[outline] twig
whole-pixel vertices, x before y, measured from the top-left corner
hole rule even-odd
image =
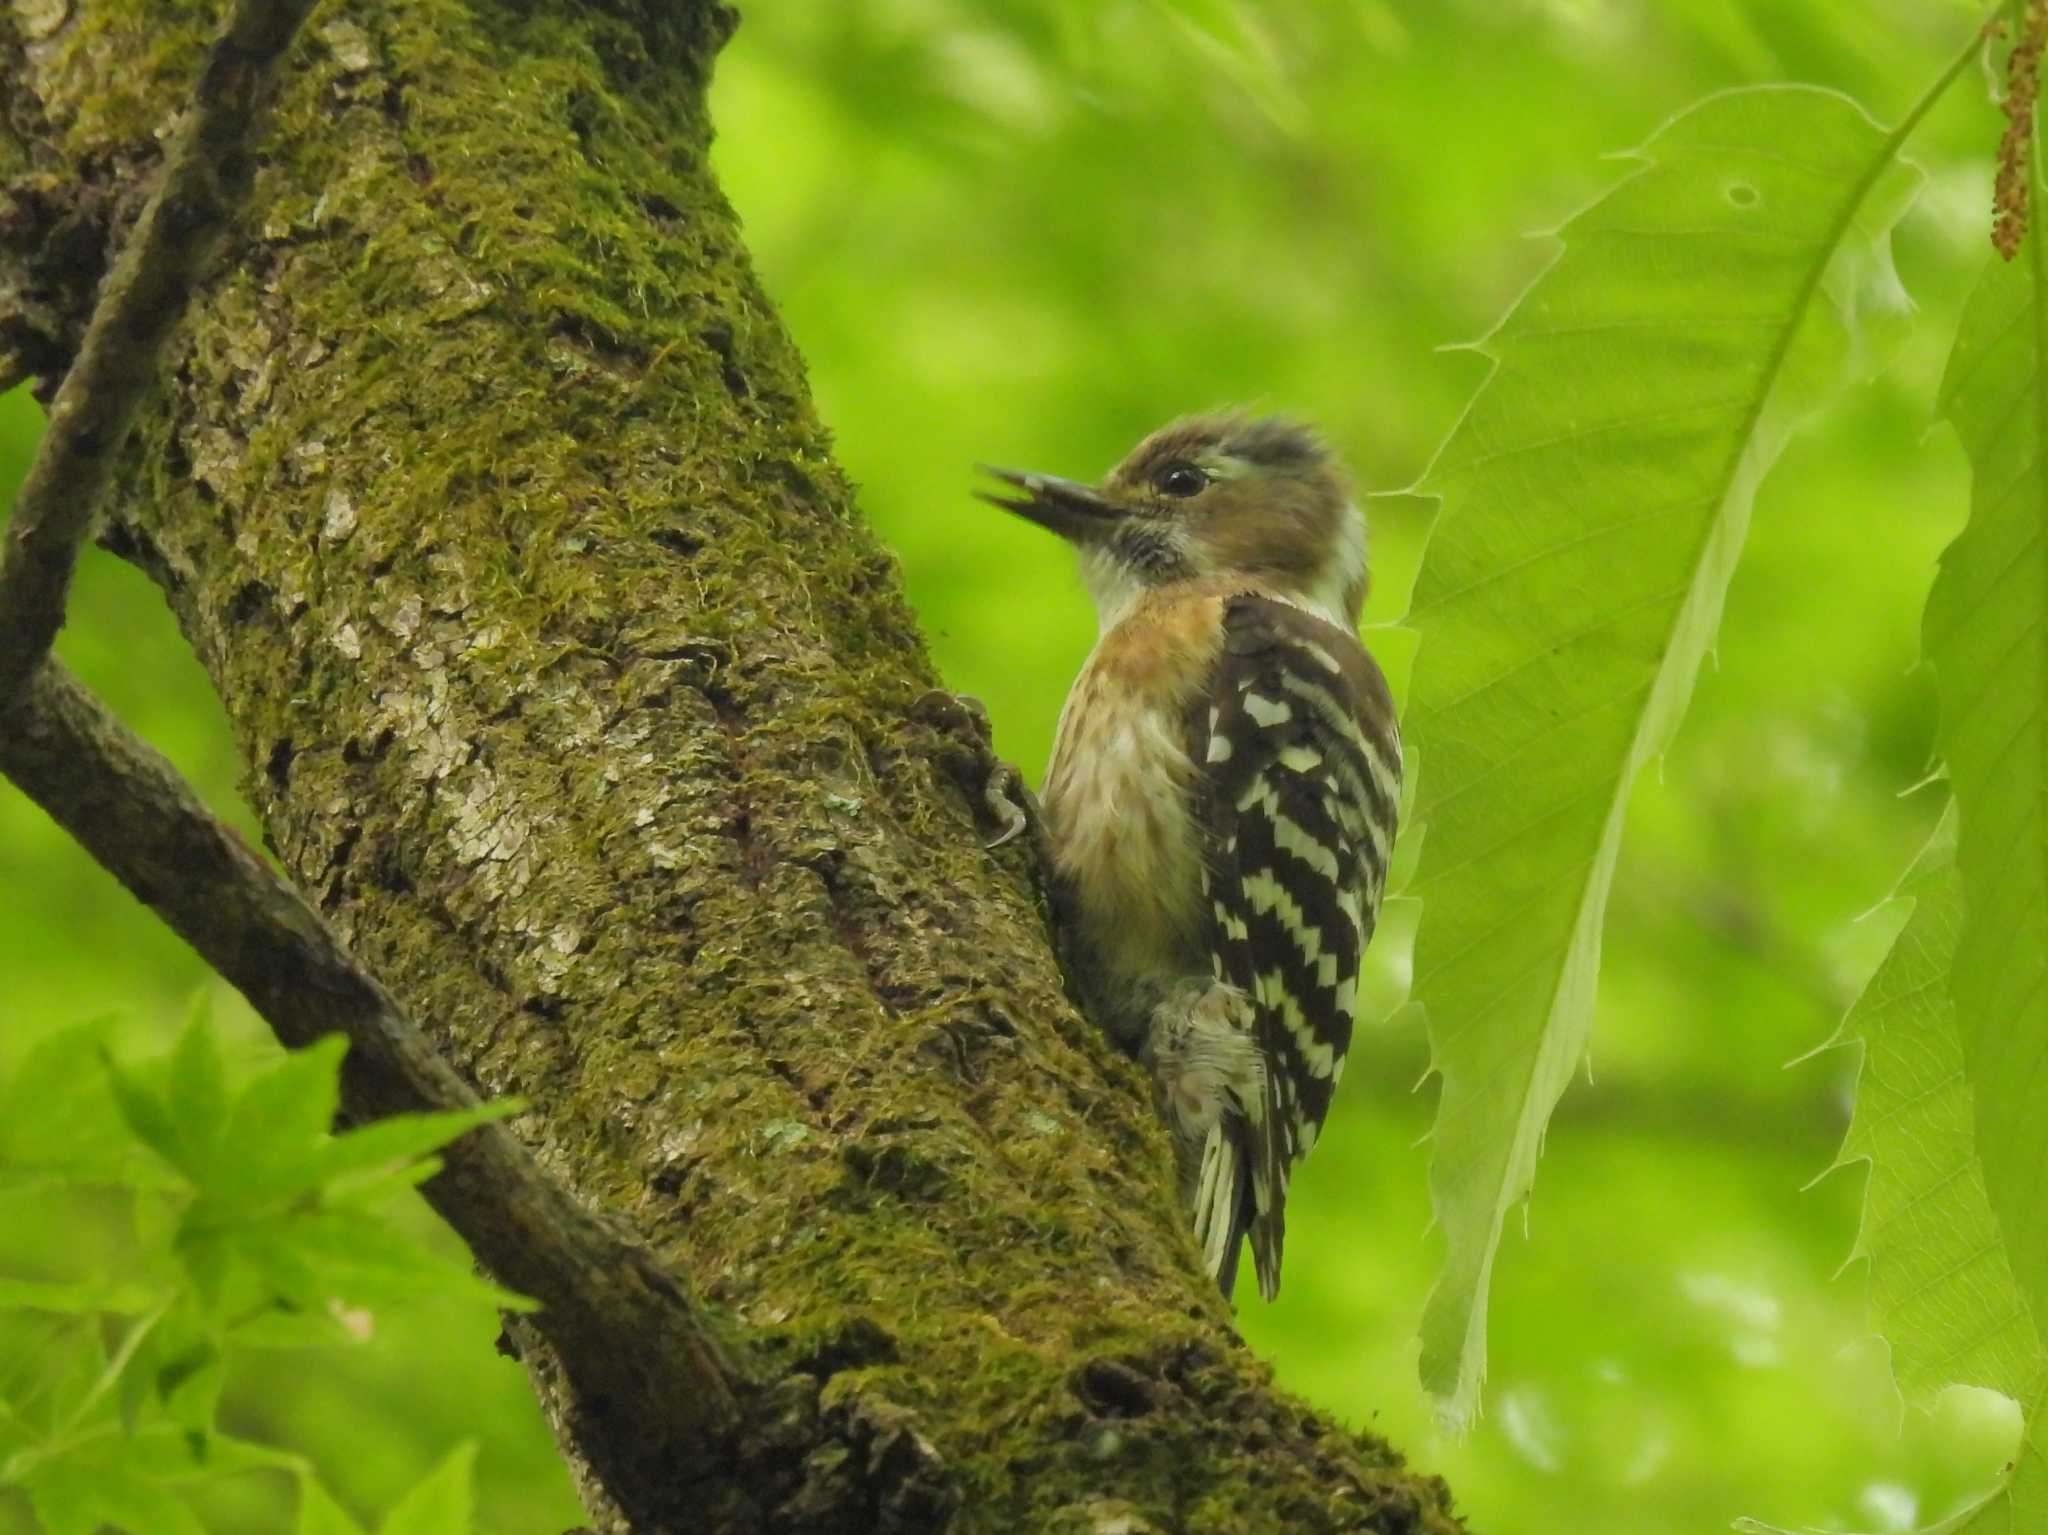
[[[110,482],[113,466],[152,378],[161,344],[182,313],[191,287],[217,236],[238,209],[254,176],[253,139],[275,67],[314,0],[238,0],[226,30],[212,47],[183,122],[171,142],[159,182],[106,280],[80,349],[52,403],[45,436],[17,497],[0,560],[0,702],[22,689],[61,628],[76,553]]]
[[[342,1070],[348,1117],[361,1121],[403,1111],[462,1108],[478,1100],[294,887],[207,809],[171,765],[51,658],[12,706],[0,706],[0,769],[242,993],[286,1045],[301,1045],[338,1030],[351,1042]],[[465,1134],[442,1152],[444,1169],[423,1191],[496,1279],[541,1301],[536,1327],[556,1349],[583,1402],[606,1404],[606,1432],[614,1442],[644,1446],[675,1460],[677,1482],[714,1472],[719,1447],[739,1423],[741,1376],[677,1278],[644,1247],[601,1222],[544,1173],[506,1126],[488,1123]]]

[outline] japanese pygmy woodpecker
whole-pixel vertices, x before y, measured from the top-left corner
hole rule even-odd
[[[1311,1149],[1331,1103],[1352,1033],[1361,958],[1374,930],[1396,828],[1402,760],[1395,712],[1383,676],[1356,636],[1367,581],[1365,521],[1330,453],[1310,431],[1288,421],[1219,413],[1176,421],[1146,438],[1098,485],[1009,470],[990,471],[1010,489],[986,498],[1071,542],[1100,618],[1100,636],[1065,701],[1042,793],[1045,828],[1073,910],[1083,989],[1097,1022],[1145,1066],[1175,1149],[1181,1191],[1209,1270],[1228,1296],[1246,1235],[1264,1297],[1278,1292],[1289,1168]]]

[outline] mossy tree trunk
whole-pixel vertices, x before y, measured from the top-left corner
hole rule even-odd
[[[516,1128],[556,1179],[659,1251],[729,1337],[748,1379],[747,1429],[712,1458],[726,1473],[681,1487],[656,1425],[623,1439],[529,1328],[514,1329],[597,1523],[615,1530],[1454,1530],[1442,1487],[1272,1391],[1199,1272],[1139,1083],[1067,1003],[1026,852],[985,853],[977,741],[928,696],[937,685],[887,557],[860,525],[808,398],[801,360],[758,289],[708,165],[707,73],[733,18],[713,3],[363,0],[321,7],[293,55],[248,209],[169,352],[102,537],[156,577],[224,700],[246,761],[245,789],[285,867],[479,1089],[529,1101]],[[218,17],[194,0],[14,0],[0,31],[0,378],[59,373]]]

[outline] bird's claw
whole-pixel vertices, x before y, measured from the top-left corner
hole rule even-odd
[[[983,790],[984,803],[1003,829],[991,840],[984,844],[985,849],[992,851],[1013,841],[1030,827],[1033,807],[1020,775],[1014,766],[998,759],[988,774]]]
[[[933,690],[919,699],[914,707],[915,715],[951,737],[967,750],[953,752],[949,765],[961,785],[979,796],[984,807],[1000,828],[994,838],[983,845],[991,851],[1010,844],[1030,831],[1035,842],[1042,844],[1042,824],[1035,801],[1016,768],[993,754],[988,714],[979,700],[969,695]]]

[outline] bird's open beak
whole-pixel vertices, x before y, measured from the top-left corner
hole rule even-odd
[[[1119,510],[1089,485],[1053,476],[1015,471],[984,465],[978,467],[985,473],[1023,493],[1014,496],[985,491],[975,492],[981,499],[1023,517],[1074,542],[1086,542],[1106,531],[1119,515]]]

